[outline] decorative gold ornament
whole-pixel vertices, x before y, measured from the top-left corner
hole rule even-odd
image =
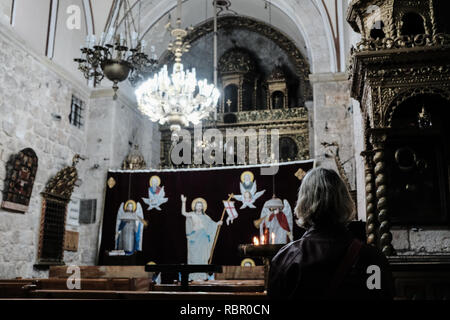
[[[299,168],[295,174],[295,175],[300,181],[305,177],[306,173],[303,169]]]
[[[256,265],[253,259],[249,258],[246,258],[241,261],[241,267],[252,267]]]
[[[143,156],[142,155],[139,150],[139,146],[134,144],[134,148],[125,159],[123,163],[122,168],[124,170],[134,170],[145,169],[146,167],[146,163]]]
[[[112,177],[110,177],[107,182],[108,187],[111,189],[116,185],[116,182],[114,178]]]

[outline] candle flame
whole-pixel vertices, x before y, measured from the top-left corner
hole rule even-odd
[[[253,239],[253,244],[257,246],[259,245],[259,241],[258,237],[255,236]]]
[[[275,244],[275,234],[272,232],[271,236],[272,240],[272,244]]]

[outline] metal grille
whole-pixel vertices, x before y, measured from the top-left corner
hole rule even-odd
[[[95,223],[96,215],[96,208],[97,200],[95,199],[84,199],[80,201],[80,205],[79,222],[81,224],[90,224]]]
[[[69,116],[69,120],[71,124],[79,128],[82,128],[84,124],[83,112],[84,110],[84,102],[73,95],[72,94],[71,111],[71,112]]]
[[[41,255],[40,259],[62,261],[63,244],[65,229],[65,224],[66,204],[60,201],[50,199],[46,199],[45,206],[44,225],[43,232]]]

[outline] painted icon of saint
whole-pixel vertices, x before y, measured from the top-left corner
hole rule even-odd
[[[160,206],[168,201],[169,200],[165,196],[164,186],[161,186],[161,179],[156,175],[155,175],[150,178],[149,183],[148,194],[148,198],[142,198],[142,199],[148,206],[147,210],[151,211],[149,210],[155,209],[159,211],[161,211],[161,210]]]
[[[262,210],[260,216],[260,220],[263,222],[259,225],[260,233],[260,237],[264,236],[266,227],[268,229],[268,233],[270,238],[265,240],[269,243],[280,244],[284,244],[293,241],[293,216],[291,207],[288,201],[285,198],[282,203],[280,200],[280,206],[276,205],[272,206],[268,204],[272,203],[270,200],[265,203]]]
[[[122,202],[119,208],[116,223],[115,246],[115,250],[124,250],[126,254],[132,254],[136,251],[142,251],[142,243],[143,229],[148,223],[144,220],[143,211],[141,205],[132,200],[128,200],[125,204]]]

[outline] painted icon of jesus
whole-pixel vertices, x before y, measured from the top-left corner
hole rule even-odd
[[[221,220],[217,222],[214,221],[206,214],[207,204],[206,200],[202,198],[197,198],[192,201],[191,206],[192,212],[186,212],[186,202],[187,198],[183,195],[181,195],[182,207],[182,215],[186,217],[186,233],[188,254],[187,255],[187,264],[208,264],[208,262],[217,229],[223,222]],[[190,280],[205,280],[208,278],[206,273],[192,273],[189,277]]]

